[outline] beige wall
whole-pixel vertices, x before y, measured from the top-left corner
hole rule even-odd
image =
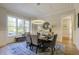
[[[74,34],[75,34],[75,41],[74,41],[76,45],[76,46],[79,50],[79,33],[78,22],[78,18],[79,8],[75,9],[76,13],[75,17],[77,18],[75,18],[76,26],[75,30],[76,30]]]
[[[55,16],[53,16],[52,19],[52,23],[53,27],[52,30],[54,33],[55,34],[59,35],[58,36],[57,38],[59,42],[60,40],[60,43],[62,38],[61,37],[61,17],[58,15]]]
[[[52,17],[53,21],[52,19],[52,24],[56,25],[55,26],[53,29],[54,32],[58,34],[58,41],[61,41],[62,43],[62,34],[63,36],[62,31],[62,21],[63,17],[70,15],[74,15],[74,10],[69,10],[71,11],[67,11],[56,15]]]
[[[0,46],[5,45],[7,42],[7,30],[6,32],[7,28],[5,27],[7,27],[7,23],[5,22],[7,22],[6,15],[6,11],[2,8],[0,8]]]
[[[14,42],[14,38],[12,37],[8,37],[8,33],[7,24],[7,12],[4,8],[0,8],[0,47],[12,42]]]

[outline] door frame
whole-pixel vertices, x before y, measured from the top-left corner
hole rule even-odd
[[[61,17],[61,32],[62,34],[61,33],[63,39],[63,31],[62,26],[63,28],[62,21],[63,23],[62,19],[63,21],[64,17],[71,16],[72,24],[72,38],[71,36],[72,40],[71,38],[73,44],[73,42],[74,38],[73,40],[74,35],[73,37],[74,27],[74,21],[75,17],[74,19],[74,14],[67,14],[69,15],[65,15]],[[62,40],[61,41],[62,43]]]

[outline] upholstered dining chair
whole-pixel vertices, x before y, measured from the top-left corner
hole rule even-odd
[[[36,53],[37,53],[39,48],[41,48],[41,45],[39,41],[38,40],[38,36],[36,35],[31,35],[32,43],[31,47],[34,48],[32,47],[36,47]]]
[[[31,35],[32,44],[31,47],[33,50],[33,47],[36,47],[36,52],[37,54],[38,46],[38,40],[37,35]]]
[[[32,42],[30,33],[28,33],[26,37],[26,48],[30,47],[31,50],[31,46]]]
[[[57,34],[55,34],[51,44],[50,45],[52,46],[50,46],[52,50],[52,53],[50,54],[54,54],[56,42],[57,38]]]

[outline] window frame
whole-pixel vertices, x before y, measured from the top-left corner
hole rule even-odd
[[[23,34],[18,34],[18,19],[24,20],[23,21],[23,31],[25,34],[26,30],[27,27],[25,22],[28,21],[29,22],[28,26],[29,24],[28,29],[29,31],[27,32],[30,32],[30,21],[25,19],[15,17],[11,16],[8,15],[7,18],[7,20],[9,20],[8,17],[11,17],[16,19],[16,27],[15,25],[16,32],[15,30],[16,35],[9,35],[9,31],[8,32],[8,37],[14,37],[18,35],[22,35]],[[7,28],[8,26],[8,31],[9,29],[9,27],[12,27],[8,25]],[[8,24],[8,21],[7,22]],[[14,27],[14,26],[13,25],[13,27]]]
[[[17,35],[22,35],[18,33],[18,26],[19,28],[18,23],[19,23],[18,20],[22,20],[23,22],[23,32],[26,32],[24,31],[25,23],[24,25],[25,20],[20,18],[17,18]]]
[[[15,27],[15,30],[16,28],[16,24],[15,26],[11,26],[8,24],[8,32],[8,37],[15,36],[16,34],[16,30],[15,31],[15,35],[9,35],[9,28],[11,27]],[[16,22],[16,18],[12,16],[8,16],[7,19],[8,19],[7,22],[8,23],[9,23],[9,21],[8,17],[15,18],[15,24]]]
[[[24,30],[26,33],[26,27],[27,29],[26,22],[27,21],[28,21],[28,25],[29,25],[28,29],[29,31],[27,32],[30,32],[30,21],[29,20],[25,20],[24,25]]]

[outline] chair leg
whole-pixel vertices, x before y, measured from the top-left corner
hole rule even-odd
[[[54,50],[55,52],[55,47]]]
[[[27,48],[30,46],[27,44],[26,47]]]
[[[33,50],[33,46],[30,45],[30,50]]]
[[[51,54],[52,55],[54,55],[54,49],[52,49]]]
[[[26,47],[27,49],[28,45],[26,42]]]
[[[36,49],[36,55],[38,51],[38,46]]]

